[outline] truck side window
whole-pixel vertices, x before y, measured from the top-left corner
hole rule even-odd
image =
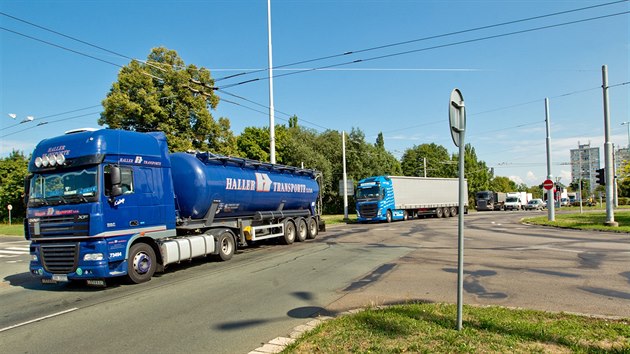
[[[121,188],[124,194],[129,194],[134,192],[133,173],[132,168],[128,167],[120,166],[121,174]],[[110,171],[109,165],[104,168],[105,193],[106,196],[109,196],[111,191],[110,179],[109,175]]]

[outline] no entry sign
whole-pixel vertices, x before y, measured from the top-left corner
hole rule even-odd
[[[554,184],[554,182],[552,180],[548,179],[543,182],[543,188],[547,190],[551,190],[553,188]]]

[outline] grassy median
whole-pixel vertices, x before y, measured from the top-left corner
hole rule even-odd
[[[312,331],[308,332],[285,349],[283,353],[399,353],[409,352],[418,353],[568,353],[573,352],[630,353],[630,320],[601,319],[575,315],[498,307],[486,307],[464,306],[462,331],[456,331],[456,306],[444,304],[409,304],[376,309],[370,309],[324,322]]]
[[[582,213],[576,212],[568,214],[555,214],[555,221],[548,221],[548,215],[523,219],[524,223],[574,229],[587,230],[609,231],[630,233],[630,211],[625,210],[615,210],[614,215],[614,220],[620,225],[616,227],[604,225],[607,219],[605,211],[591,211]]]

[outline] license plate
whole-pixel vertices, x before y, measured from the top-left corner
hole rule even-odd
[[[52,280],[55,281],[67,282],[68,280],[68,279],[67,275],[61,275],[53,274],[52,276]]]

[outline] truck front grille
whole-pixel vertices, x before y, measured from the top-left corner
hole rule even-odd
[[[29,220],[29,233],[33,239],[42,238],[67,237],[77,237],[88,236],[89,232],[89,214],[74,214],[76,215],[58,216],[47,216],[35,218]]]
[[[360,216],[366,218],[373,218],[377,216],[378,209],[378,205],[375,203],[368,203],[360,205],[359,210]]]
[[[56,274],[64,274],[73,272],[76,270],[78,257],[78,251],[79,247],[77,243],[71,243],[67,244],[42,244],[40,247],[41,260],[44,267],[48,272]]]

